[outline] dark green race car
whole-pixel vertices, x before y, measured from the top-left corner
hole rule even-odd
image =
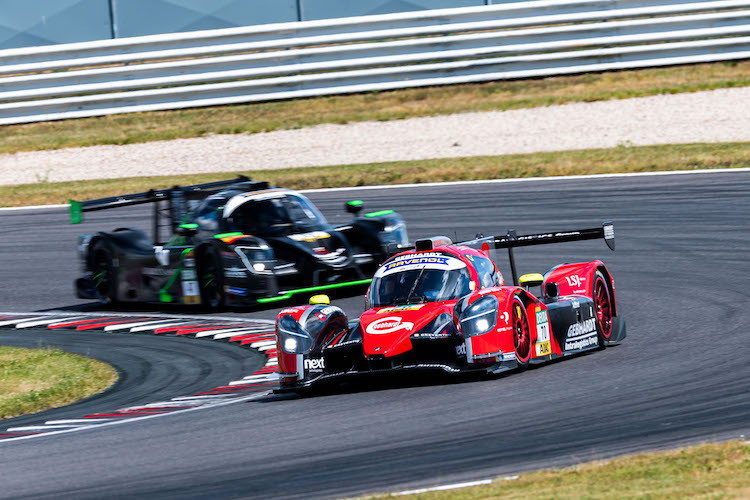
[[[149,203],[153,205],[153,238],[140,229],[122,228],[79,237],[79,251],[84,275],[76,281],[77,296],[109,302],[150,302],[198,304],[213,308],[229,305],[250,305],[284,300],[329,289],[367,284],[378,265],[390,256],[409,247],[405,224],[401,216],[389,209],[361,215],[362,201],[350,201],[345,208],[355,217],[349,224],[333,227],[307,197],[297,192],[241,177],[235,180],[215,182],[78,202],[70,201],[71,222],[80,223],[84,212]]]

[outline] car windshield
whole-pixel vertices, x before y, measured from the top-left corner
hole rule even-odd
[[[379,307],[412,303],[432,302],[457,299],[471,292],[471,277],[466,267],[455,269],[436,269],[421,265],[421,267],[388,274],[378,275],[374,278],[370,288],[370,295],[372,307]]]
[[[305,197],[289,194],[281,196],[250,200],[237,207],[228,219],[229,229],[249,234],[280,236],[295,233],[324,230],[329,226],[321,213]]]

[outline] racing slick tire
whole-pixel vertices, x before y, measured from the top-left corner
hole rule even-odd
[[[612,333],[613,326],[612,319],[612,307],[611,294],[607,283],[601,271],[597,270],[594,276],[594,281],[592,287],[592,296],[594,303],[594,308],[597,324],[597,335],[599,347],[604,348]]]
[[[94,288],[101,299],[108,304],[115,304],[117,301],[117,278],[116,267],[114,263],[114,255],[109,245],[104,240],[97,240],[94,244],[89,255],[89,264]]]
[[[209,247],[201,253],[197,262],[198,278],[202,304],[209,310],[214,310],[222,308],[225,302],[223,266],[217,249],[213,247]]]
[[[517,363],[519,370],[524,370],[528,367],[531,357],[532,348],[531,337],[531,330],[527,315],[525,305],[517,294],[513,299],[512,304],[512,322],[514,347]]]

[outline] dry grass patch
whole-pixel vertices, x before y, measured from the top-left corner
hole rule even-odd
[[[0,346],[0,419],[38,412],[47,409],[66,405],[100,392],[113,384],[117,379],[117,373],[111,366],[95,360],[53,349],[25,349]]]
[[[296,189],[434,182],[571,175],[746,167],[750,167],[750,143],[668,145],[585,150],[484,157],[473,157],[322,167],[294,168],[289,169],[118,179],[0,186],[0,206],[21,206],[65,203],[70,199],[82,200],[172,186],[199,183],[231,178],[242,172],[252,178],[267,180],[275,185]]]
[[[707,444],[670,452],[650,453],[581,465],[569,468],[549,470],[525,474],[516,480],[508,481],[499,479],[489,485],[463,489],[398,497],[403,498],[467,500],[490,499],[618,499],[636,498],[681,499],[747,498],[750,493],[750,445],[744,442],[731,442],[718,444]]]
[[[502,110],[544,106],[573,102],[594,101],[744,86],[750,85],[750,61],[743,61],[569,76],[537,79],[422,88],[219,107],[117,115],[103,117],[0,127],[0,154],[27,151],[104,144],[123,144],[218,134],[248,133],[305,127],[323,123],[343,123],[374,120],[388,120],[474,111]]]

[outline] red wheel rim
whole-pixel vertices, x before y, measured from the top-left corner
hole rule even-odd
[[[514,343],[516,355],[518,361],[524,363],[530,359],[531,346],[530,331],[527,318],[520,304],[514,302],[513,307]]]
[[[594,298],[596,310],[597,320],[602,333],[605,338],[609,338],[612,330],[612,319],[610,298],[607,287],[602,278],[598,277],[595,284],[594,293]]]

